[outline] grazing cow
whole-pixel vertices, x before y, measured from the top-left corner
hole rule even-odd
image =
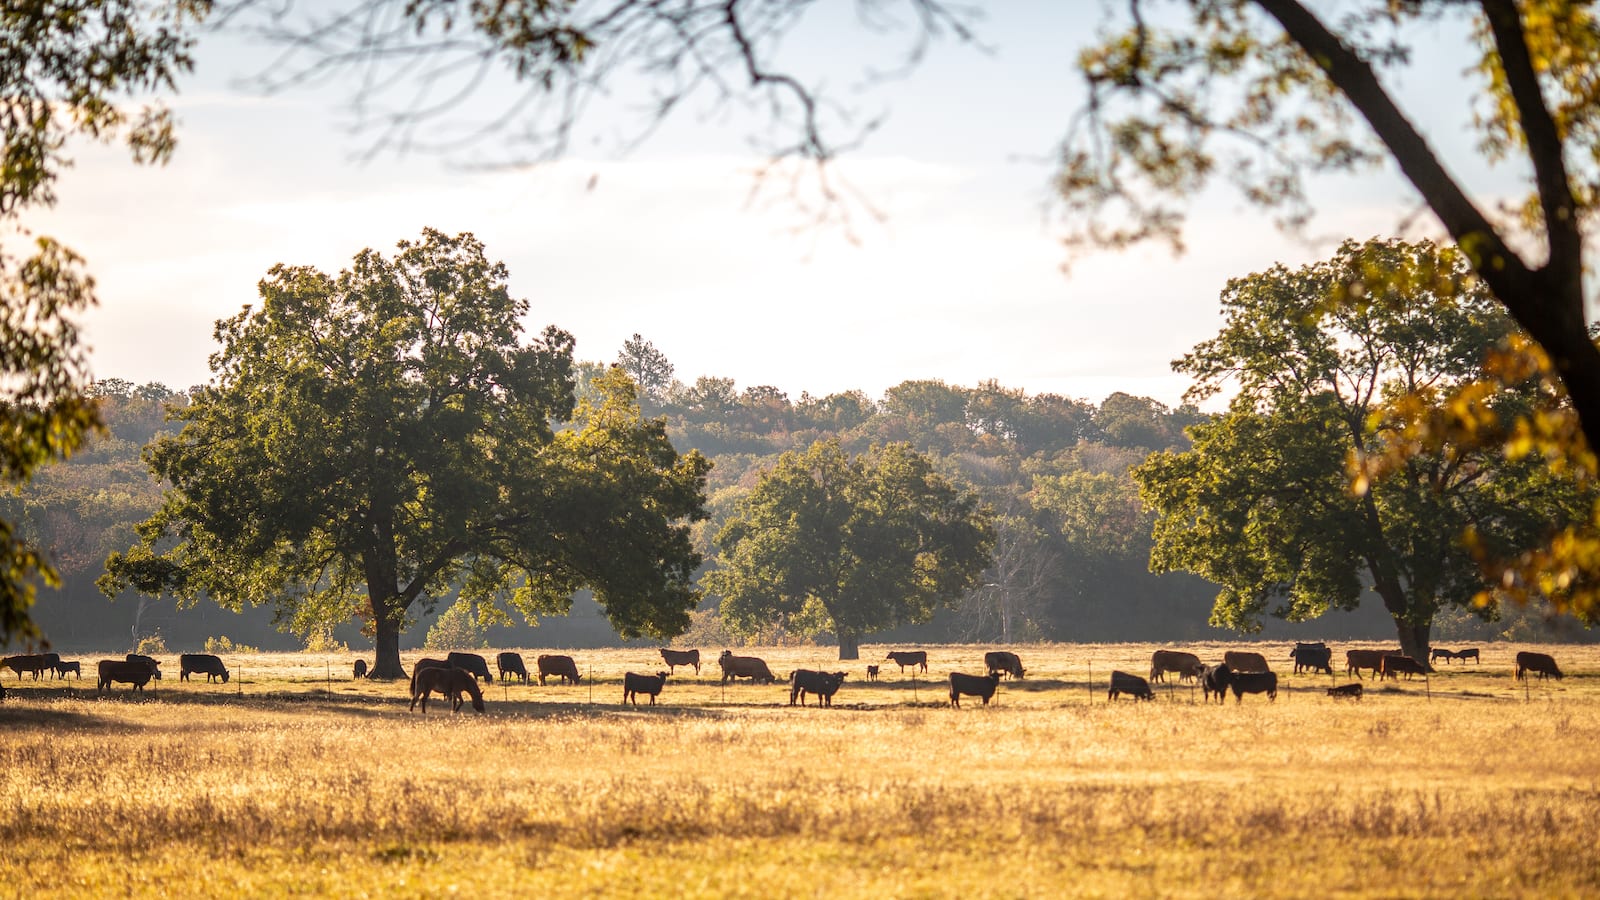
[[[831,699],[846,677],[846,672],[837,672],[831,673],[801,669],[793,672],[790,677],[791,693],[790,706],[794,706],[797,696],[800,701],[800,705],[805,706],[805,697],[808,692],[817,695],[819,699],[819,708],[823,706],[831,707]]]
[[[631,700],[633,705],[637,706],[637,694],[642,693],[650,696],[650,705],[656,705],[656,699],[662,690],[665,682],[670,673],[658,673],[651,675],[627,672],[624,677],[624,686],[623,703],[627,703]]]
[[[1399,653],[1384,654],[1379,671],[1380,677],[1386,679],[1395,679],[1398,673],[1404,673],[1408,681],[1416,674],[1427,675],[1429,670],[1427,666],[1412,657]]]
[[[1144,700],[1154,700],[1154,695],[1149,683],[1145,678],[1121,671],[1113,671],[1111,675],[1110,688],[1107,701],[1116,699],[1120,694],[1127,694],[1135,699]]]
[[[659,652],[665,664],[669,665],[669,674],[675,674],[676,666],[692,666],[697,677],[700,671],[700,652],[698,648],[686,650],[675,650],[667,648],[660,648]]]
[[[964,695],[981,697],[984,705],[988,704],[996,690],[1001,676],[993,672],[983,676],[952,672],[949,676],[949,694],[951,705],[960,709],[959,696]]]
[[[866,672],[867,680],[871,682],[876,682],[878,679],[880,671],[880,666],[875,664],[869,664],[866,668]]]
[[[1265,693],[1269,696],[1269,700],[1275,701],[1277,690],[1277,675],[1271,671],[1263,672],[1236,672],[1232,674],[1229,683],[1238,704],[1242,702],[1242,696],[1246,693]]]
[[[1195,654],[1180,651],[1158,650],[1152,654],[1150,680],[1164,682],[1166,672],[1177,672],[1181,680],[1185,680],[1202,675],[1205,666]]]
[[[446,660],[449,666],[471,673],[475,678],[480,678],[492,684],[495,679],[488,667],[486,659],[479,654],[460,652],[449,652]]]
[[[737,656],[725,649],[718,660],[723,672],[722,683],[739,678],[749,678],[754,683],[775,683],[776,679],[768,667],[765,661],[757,657]]]
[[[181,654],[180,659],[180,681],[187,681],[191,673],[197,673],[206,674],[209,683],[219,676],[225,685],[229,680],[229,672],[218,656],[207,654]]]
[[[81,679],[81,666],[79,661],[72,661],[70,662],[57,662],[54,668],[56,675],[64,679],[67,673],[70,672],[76,677]]]
[[[367,662],[363,659],[357,659],[353,665],[353,678],[358,679],[368,676],[369,668]]]
[[[132,660],[101,660],[98,664],[98,680],[97,691],[109,690],[113,682],[130,683],[135,691],[143,690],[152,678],[159,674],[156,669],[142,661]]]
[[[1332,676],[1331,659],[1332,650],[1325,644],[1320,642],[1312,643],[1297,642],[1290,655],[1291,660],[1295,662],[1294,672],[1298,674],[1304,670],[1309,670],[1313,672],[1324,672]]]
[[[1225,664],[1205,667],[1201,680],[1205,698],[1208,702],[1214,693],[1219,703],[1224,701],[1233,675],[1232,670]]]
[[[1226,651],[1224,655],[1224,662],[1234,673],[1262,673],[1270,671],[1270,667],[1262,654],[1248,651]]]
[[[480,713],[485,711],[484,701],[476,676],[466,670],[442,666],[414,667],[411,683],[411,701],[410,710],[415,710],[419,699],[422,705],[422,713],[426,714],[428,696],[434,692],[450,699],[453,712],[459,712],[463,704],[463,693],[471,696],[473,709]]]
[[[1480,652],[1478,648],[1467,648],[1456,651],[1455,656],[1465,664],[1466,660],[1470,659],[1476,664],[1481,664],[1480,656]]]
[[[915,669],[920,666],[920,671],[925,673],[927,669],[927,656],[926,651],[890,651],[884,659],[896,662],[899,666],[902,674],[908,665]]]
[[[539,655],[536,660],[536,666],[538,673],[538,679],[541,686],[545,686],[547,677],[561,678],[564,684],[577,684],[581,682],[581,677],[574,661],[570,656],[562,655]]]
[[[162,680],[163,676],[159,666],[159,661],[147,655],[130,653],[125,656],[126,661],[133,662],[143,662],[153,670],[155,680]]]
[[[9,656],[0,661],[0,666],[12,669],[20,680],[24,672],[31,672],[35,680],[39,680],[41,672],[48,669],[53,670],[55,663],[60,661],[58,654],[32,654]]]
[[[1363,684],[1356,682],[1326,689],[1328,696],[1335,699],[1350,699],[1361,700],[1363,695]]]
[[[1400,653],[1400,650],[1348,650],[1346,654],[1347,664],[1347,674],[1359,678],[1361,669],[1368,669],[1372,671],[1375,679],[1379,676],[1384,656],[1393,653]]]
[[[1522,680],[1528,672],[1537,673],[1542,680],[1547,676],[1552,676],[1561,680],[1564,676],[1551,655],[1526,651],[1517,652],[1515,679]]]
[[[1018,656],[1014,653],[1007,651],[990,651],[985,654],[985,665],[990,675],[1003,674],[1020,679],[1024,678],[1024,670]]]
[[[523,685],[529,682],[530,676],[523,659],[519,653],[506,651],[498,653],[496,663],[501,682],[509,681],[513,677],[517,677]]]

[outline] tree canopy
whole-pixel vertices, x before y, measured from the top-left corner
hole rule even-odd
[[[1380,596],[1407,653],[1425,660],[1433,616],[1442,606],[1469,604],[1482,590],[1479,568],[1464,538],[1470,530],[1503,551],[1539,542],[1552,528],[1582,515],[1595,498],[1556,478],[1533,459],[1510,460],[1493,447],[1446,446],[1407,457],[1389,477],[1351,484],[1351,463],[1403,438],[1394,422],[1381,414],[1387,400],[1426,388],[1446,389],[1481,377],[1485,350],[1512,335],[1514,327],[1471,276],[1460,254],[1421,243],[1346,243],[1332,260],[1294,271],[1280,267],[1229,283],[1222,296],[1226,325],[1173,366],[1196,377],[1192,395],[1205,396],[1232,385],[1237,391],[1225,415],[1191,428],[1192,450],[1156,454],[1135,470],[1143,498],[1156,512],[1152,569],[1193,571],[1221,586],[1213,612],[1213,623],[1253,631],[1264,612],[1299,621],[1358,604],[1368,586]],[[1356,303],[1341,302],[1353,285],[1378,283],[1387,288]]]
[[[833,440],[813,444],[804,454],[786,453],[760,479],[715,539],[722,551],[719,568],[702,579],[708,591],[721,597],[722,621],[735,630],[750,631],[777,620],[789,629],[809,636],[831,631],[838,639],[840,659],[855,659],[861,637],[901,624],[927,622],[937,608],[953,603],[975,587],[989,563],[993,537],[992,515],[971,492],[959,490],[934,470],[930,459],[903,444],[891,444],[852,458]]]
[[[596,400],[573,406],[572,337],[553,326],[525,341],[520,324],[529,304],[509,295],[505,266],[488,261],[477,239],[428,231],[389,258],[368,249],[336,277],[309,267],[275,266],[260,284],[261,305],[218,323],[212,381],[178,412],[183,431],[156,441],[146,452],[153,472],[170,486],[160,510],[140,527],[141,543],[108,561],[103,591],[170,592],[192,601],[203,594],[228,607],[272,602],[300,628],[357,618],[367,623],[377,649],[376,677],[400,676],[398,635],[415,603],[426,609],[455,588],[489,618],[505,604],[529,616],[567,610],[575,591],[590,588],[621,635],[667,637],[683,631],[698,596],[690,581],[701,559],[690,544],[688,523],[702,517],[707,461],[697,453],[679,456],[660,423],[641,418],[633,383],[617,368],[595,379]]]

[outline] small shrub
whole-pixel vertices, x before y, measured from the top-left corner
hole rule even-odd
[[[132,652],[144,655],[156,655],[165,654],[169,652],[162,635],[157,631],[138,640]]]
[[[442,613],[426,635],[424,647],[431,650],[460,650],[483,649],[488,647],[486,629],[469,601],[458,600]]]
[[[332,626],[322,626],[311,630],[306,634],[305,652],[320,653],[349,653],[349,648],[345,643],[335,640],[332,635]]]
[[[253,646],[236,643],[225,636],[207,637],[204,647],[206,653],[215,655],[228,654],[260,654],[259,648]]]

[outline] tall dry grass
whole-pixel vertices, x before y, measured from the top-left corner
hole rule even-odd
[[[948,710],[930,679],[940,669],[978,669],[983,648],[933,648],[934,670],[915,687],[891,665],[878,685],[855,684],[860,662],[832,711],[789,709],[783,687],[716,684],[711,668],[670,681],[661,708],[619,708],[621,672],[650,670],[648,649],[577,654],[595,686],[560,687],[494,686],[487,716],[407,713],[401,685],[328,681],[329,663],[302,655],[262,656],[247,667],[243,685],[163,684],[148,699],[24,682],[0,707],[7,763],[0,771],[0,883],[20,892],[168,894],[206,893],[435,896],[455,889],[505,897],[545,889],[625,896],[1119,896],[1138,895],[1559,896],[1600,892],[1594,828],[1600,817],[1600,662],[1592,651],[1554,650],[1572,676],[1557,685],[1511,686],[1508,665],[1486,651],[1483,667],[1377,691],[1360,703],[1335,703],[1320,692],[1329,678],[1291,677],[1280,701],[1201,706],[1176,687],[1153,703],[1104,703],[1104,672],[1148,666],[1149,646],[1022,647],[1030,679],[1005,687],[996,707]],[[812,648],[762,651],[779,671],[828,663]],[[1092,703],[1090,669],[1102,685]]]

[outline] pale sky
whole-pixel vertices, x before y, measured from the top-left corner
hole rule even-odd
[[[531,169],[473,171],[428,154],[354,162],[363,140],[346,132],[337,89],[264,96],[236,82],[258,71],[264,55],[232,38],[204,36],[198,70],[173,102],[181,121],[178,153],[165,169],[138,168],[117,148],[83,148],[60,184],[58,208],[27,223],[82,253],[98,281],[101,305],[85,322],[96,375],[185,387],[208,380],[213,323],[255,300],[255,286],[273,263],[308,264],[336,273],[366,246],[388,252],[426,227],[475,233],[510,269],[512,292],[531,301],[530,332],[552,323],[575,334],[579,359],[610,362],[628,337],[639,332],[668,356],[682,381],[708,374],[815,395],[859,388],[873,396],[906,379],[936,379],[967,386],[992,377],[1004,385],[1098,401],[1119,389],[1176,405],[1186,385],[1168,364],[1220,327],[1216,297],[1228,278],[1326,256],[1334,244],[1293,242],[1227,190],[1194,212],[1183,258],[1159,246],[1079,258],[1064,275],[1061,212],[1050,207],[1049,161],[1079,100],[1072,55],[1091,37],[1099,4],[1003,4],[979,30],[990,50],[938,43],[920,71],[859,96],[864,110],[888,112],[888,123],[842,163],[847,178],[887,217],[881,225],[858,216],[854,244],[837,227],[794,231],[794,209],[772,193],[765,204],[750,205],[750,124],[738,116],[690,112],[630,154],[575,152],[559,163]],[[1392,175],[1327,185],[1315,234],[1362,239],[1391,233],[1415,202]],[[1453,163],[1472,167],[1465,100],[1457,97],[1465,56],[1412,69],[1401,86],[1413,113]],[[828,86],[853,101],[858,63],[828,73]],[[814,50],[820,59],[849,57],[847,42]],[[1500,178],[1469,167],[1472,179]]]

